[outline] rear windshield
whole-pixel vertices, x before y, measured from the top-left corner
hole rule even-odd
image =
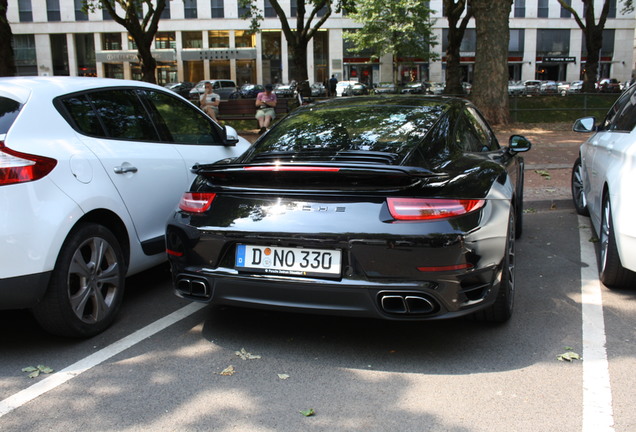
[[[394,155],[393,163],[400,163],[420,143],[443,113],[446,106],[438,104],[411,106],[397,104],[385,105],[338,105],[331,107],[320,107],[300,111],[287,117],[258,142],[243,158],[244,163],[270,161],[278,156],[280,161],[327,160],[346,152],[354,152],[385,153]]]
[[[6,134],[13,123],[19,112],[22,106],[22,105],[15,100],[4,97],[0,97],[0,135]]]

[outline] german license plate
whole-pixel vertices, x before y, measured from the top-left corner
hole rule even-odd
[[[339,276],[341,271],[341,251],[337,250],[294,248],[267,246],[259,246],[239,244],[236,252],[235,269],[240,270],[251,270],[269,274],[304,276]]]

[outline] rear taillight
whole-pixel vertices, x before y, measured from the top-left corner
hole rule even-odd
[[[4,142],[0,141],[0,186],[37,180],[42,178],[52,171],[58,162],[50,158],[23,153],[12,150],[6,147]]]
[[[194,213],[202,213],[208,210],[212,203],[215,197],[216,193],[196,193],[186,192],[182,197],[179,204],[179,208],[185,212]]]
[[[485,200],[466,200],[444,199],[392,198],[388,198],[387,202],[390,212],[394,219],[404,221],[415,221],[432,220],[448,218],[465,214],[483,207]]]

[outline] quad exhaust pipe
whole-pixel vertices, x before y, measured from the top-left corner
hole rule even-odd
[[[420,294],[410,293],[380,293],[379,298],[381,308],[386,312],[392,314],[407,314],[418,315],[431,314],[438,310],[438,307],[435,301]]]

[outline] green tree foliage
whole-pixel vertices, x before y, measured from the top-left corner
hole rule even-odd
[[[8,0],[0,0],[0,76],[14,76],[16,72],[14,57],[14,53],[12,47],[12,39],[13,37],[10,25],[9,25],[6,12],[7,12]]]
[[[288,19],[286,10],[282,8],[280,0],[268,0],[280,21],[282,30],[286,38],[294,66],[295,76],[289,77],[300,82],[308,80],[307,59],[307,47],[309,42],[332,14],[350,8],[353,4],[353,0],[291,0],[290,4],[296,4],[296,14],[295,23],[292,22],[293,18]],[[256,4],[256,0],[238,0],[241,7],[248,8],[249,12],[241,18],[251,19],[251,30],[255,32],[260,30],[260,24],[263,20],[263,13]]]
[[[155,72],[156,68],[156,61],[152,55],[151,50],[153,39],[158,29],[158,25],[162,13],[166,5],[166,0],[85,0],[85,6],[87,10],[106,9],[115,21],[127,29],[128,32],[135,42],[137,46],[143,81],[154,83],[156,82]],[[123,11],[123,15],[118,15],[116,9],[118,4]]]
[[[428,2],[417,0],[365,0],[357,4],[355,12],[351,13],[349,17],[363,26],[359,29],[345,34],[345,38],[353,42],[355,51],[369,50],[377,57],[387,54],[393,54],[394,78],[395,83],[398,61],[410,58],[417,58],[425,60],[435,60],[438,56],[430,51],[430,47],[437,44],[435,37],[432,32],[434,21],[431,17],[431,11],[428,6]]]
[[[460,64],[460,50],[466,27],[473,15],[472,9],[467,0],[444,0],[443,4],[444,10],[444,16],[447,17],[449,26],[448,29],[446,56],[446,84],[444,92],[451,95],[458,95],[463,93]]]
[[[472,97],[474,102],[492,125],[507,124],[509,119],[508,76],[509,18],[513,0],[471,0],[471,6],[475,17],[476,35],[476,45],[474,79]]]
[[[587,52],[586,54],[587,58],[584,77],[583,92],[591,92],[595,91],[595,84],[598,78],[597,73],[603,40],[603,33],[608,15],[610,6],[610,0],[604,0],[597,22],[594,0],[581,0],[583,4],[583,18],[564,0],[557,0],[562,7],[570,12],[583,32],[586,43]],[[624,7],[622,12],[625,13],[633,10],[632,0],[623,0]]]

